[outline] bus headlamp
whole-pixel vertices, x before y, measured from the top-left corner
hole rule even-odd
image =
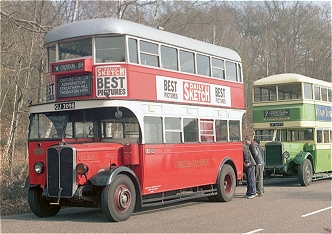
[[[44,170],[44,164],[42,162],[38,162],[34,164],[34,170],[37,174],[41,174]]]
[[[288,151],[286,151],[283,153],[283,157],[286,159],[289,158],[290,155]]]
[[[79,175],[86,175],[88,172],[88,166],[82,163],[80,163],[76,165],[76,173]]]

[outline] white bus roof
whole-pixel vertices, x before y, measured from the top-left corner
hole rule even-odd
[[[290,73],[287,73],[283,74],[279,74],[266,77],[258,80],[253,83],[253,86],[257,86],[272,85],[290,83],[303,82],[315,84],[317,85],[331,87],[331,83],[325,81],[312,78],[298,74]]]
[[[103,18],[99,19],[92,19],[79,21],[67,24],[54,29],[47,33],[44,39],[44,45],[45,45],[62,40],[83,37],[101,35],[108,35],[117,34],[128,35],[174,46],[190,50],[228,59],[239,62],[241,61],[240,56],[234,51],[228,48],[218,46],[193,39],[147,26],[129,21],[111,18]]]

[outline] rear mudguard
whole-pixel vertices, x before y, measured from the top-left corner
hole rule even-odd
[[[220,177],[222,168],[224,164],[229,164],[234,170],[236,178],[235,177],[236,181],[236,186],[240,185],[239,184],[238,176],[237,171],[237,169],[234,163],[231,159],[231,158],[228,157],[224,159],[222,163],[221,163],[219,168],[218,173],[216,184],[220,184]]]

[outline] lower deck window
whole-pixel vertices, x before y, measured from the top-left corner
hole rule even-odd
[[[168,144],[185,143],[221,142],[219,141],[232,142],[240,142],[242,139],[241,128],[241,124],[239,120],[225,120],[203,119],[191,118],[169,117],[146,116],[144,119],[144,131],[145,143],[164,143]]]
[[[145,142],[148,143],[163,143],[163,139],[162,134],[163,130],[162,125],[162,118],[160,117],[151,117],[147,116],[145,117],[144,118],[144,124]]]
[[[228,130],[227,121],[225,120],[216,120],[215,122],[216,140],[217,141],[228,141]]]
[[[184,142],[198,142],[198,120],[196,119],[186,118],[184,119],[183,119],[184,137]]]
[[[273,139],[273,135],[274,131],[272,130],[256,130],[255,133],[255,138],[259,139],[261,141],[272,141]]]
[[[214,142],[214,135],[213,120],[211,119],[203,119],[205,120],[200,120],[200,132],[201,142],[205,142],[203,141],[210,142]]]
[[[229,123],[229,129],[230,141],[241,141],[241,134],[240,121],[236,121],[230,120]]]
[[[165,142],[168,143],[181,143],[182,139],[181,138],[181,120],[180,118],[176,118],[166,117],[165,120]]]

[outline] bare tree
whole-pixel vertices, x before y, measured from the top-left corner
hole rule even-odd
[[[242,3],[237,6],[238,11],[237,30],[241,36],[237,50],[240,54],[243,60],[244,70],[244,79],[246,86],[246,99],[247,119],[243,121],[251,124],[252,120],[250,115],[252,102],[251,97],[251,87],[253,82],[258,79],[267,76],[280,73],[297,73],[324,80],[331,80],[331,3],[318,5],[307,2],[269,1],[262,2],[248,2]]]
[[[43,46],[43,38],[46,32],[50,30],[55,24],[58,18],[53,16],[52,12],[58,12],[52,3],[45,1],[26,2],[3,2],[0,13],[2,18],[1,23],[2,34],[1,37],[1,84],[2,88],[0,101],[2,100],[1,107],[2,141],[3,151],[2,159],[8,162],[10,166],[21,157],[25,158],[27,148],[28,118],[27,99],[33,100],[36,103],[40,102],[43,98],[42,90],[44,89],[45,65],[45,56]]]

